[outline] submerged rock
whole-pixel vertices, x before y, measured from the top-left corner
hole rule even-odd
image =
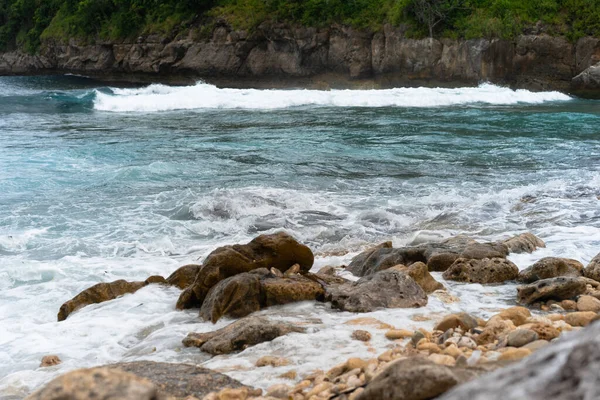
[[[72,299],[64,303],[60,308],[57,318],[59,322],[64,320],[72,313],[88,305],[99,303],[115,299],[123,295],[133,293],[151,283],[166,283],[165,278],[158,276],[153,276],[142,282],[130,282],[123,280],[119,280],[108,283],[99,283],[87,289],[80,293]]]
[[[546,257],[541,259],[528,268],[519,273],[519,280],[525,283],[531,283],[539,280],[563,276],[570,276],[577,277],[582,276],[583,265],[576,260],[556,257]]]
[[[421,307],[427,305],[427,295],[419,285],[409,276],[402,272],[394,270],[385,270],[362,278],[356,282],[349,282],[342,284],[325,287],[326,292],[325,296],[327,301],[331,301],[333,307],[352,312],[370,312],[382,308],[404,308]]]
[[[417,262],[407,267],[403,265],[398,265],[393,267],[393,269],[398,271],[407,273],[410,277],[414,279],[417,284],[428,294],[432,293],[437,290],[441,290],[445,288],[440,282],[436,281],[430,273],[429,273],[427,265],[421,262]]]
[[[534,283],[518,287],[517,292],[518,301],[523,304],[531,304],[538,302],[550,300],[554,300],[558,301],[571,299],[586,292],[586,285],[584,280],[576,278],[566,277],[559,277],[540,280]]]
[[[469,259],[461,258],[455,261],[443,274],[444,279],[463,282],[489,284],[490,283],[500,283],[509,280],[513,280],[517,278],[519,273],[518,267],[510,261],[504,258]]]
[[[225,354],[243,350],[248,347],[264,342],[269,341],[292,332],[301,333],[305,332],[304,328],[296,326],[290,323],[271,321],[265,318],[252,316],[241,319],[223,328],[213,332],[203,333],[189,333],[182,343],[187,347],[198,347],[203,351],[214,355]]]
[[[49,355],[43,357],[40,364],[40,367],[45,367],[54,366],[62,363],[62,360],[56,355]]]
[[[269,269],[276,268],[283,273],[298,263],[301,272],[308,272],[313,265],[314,257],[312,251],[306,246],[298,242],[291,236],[283,232],[270,235],[260,235],[247,244],[220,247],[211,253],[206,259],[202,267],[198,272],[194,281],[181,295],[177,303],[177,309],[200,307],[203,303],[211,288],[224,279],[240,274],[263,268]]]
[[[600,282],[600,254],[596,255],[584,269],[584,276],[586,277],[594,280]]]
[[[558,400],[597,399],[600,394],[600,376],[597,372],[600,368],[600,324],[596,323],[577,333],[571,334],[551,345],[543,347],[523,361],[508,367],[496,371],[486,376],[460,386],[440,398],[440,400],[519,400],[523,399],[534,400]]]
[[[200,310],[200,316],[204,319],[214,323],[224,316],[235,318],[243,317],[267,307],[301,301],[323,299],[325,292],[321,284],[302,275],[293,275],[285,277],[276,276],[267,269],[258,269],[250,272],[239,274],[221,281],[210,290],[204,301]]]
[[[508,249],[510,253],[531,253],[539,248],[545,248],[546,246],[544,242],[539,238],[533,234],[529,232],[527,232],[505,240],[502,242]]]
[[[356,398],[356,400],[372,400],[376,399],[401,400],[424,400],[436,398],[457,385],[474,379],[485,372],[484,370],[439,365],[429,360],[418,357],[410,357],[393,362],[374,378]]]

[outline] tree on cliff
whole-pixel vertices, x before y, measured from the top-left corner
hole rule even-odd
[[[426,25],[429,31],[430,38],[433,38],[433,33],[436,26],[450,17],[451,13],[461,5],[461,0],[412,0],[411,5],[411,9],[418,21]]]

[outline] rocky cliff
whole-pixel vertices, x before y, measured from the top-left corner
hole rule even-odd
[[[139,38],[133,42],[100,42],[85,45],[73,39],[67,43],[45,42],[37,56],[14,52],[0,54],[0,74],[80,73],[99,77],[132,80],[187,80],[201,78],[208,81],[235,86],[277,86],[295,84],[311,86],[364,86],[387,87],[401,85],[473,85],[485,81],[537,90],[553,89],[595,95],[600,94],[600,66],[600,38],[584,38],[575,43],[545,35],[523,35],[513,41],[497,39],[460,40],[442,39],[408,39],[401,28],[387,27],[378,32],[365,32],[339,26],[320,29],[279,25],[262,26],[251,34],[224,26],[216,26],[209,38],[199,39],[190,36],[168,39],[152,36]]]

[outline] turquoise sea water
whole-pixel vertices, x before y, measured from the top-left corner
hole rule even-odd
[[[521,258],[520,268],[545,255],[567,256],[586,262],[600,251],[600,103],[556,93],[517,92],[489,85],[460,89],[398,89],[378,91],[222,90],[206,84],[176,88],[159,85],[142,88],[113,88],[83,77],[0,77],[0,396],[18,396],[63,370],[149,355],[140,348],[159,347],[151,357],[176,361],[177,345],[191,324],[197,324],[195,314],[173,312],[178,290],[155,288],[80,312],[61,325],[55,322],[59,305],[93,283],[121,279],[144,279],[151,274],[167,275],[184,263],[200,260],[217,245],[244,242],[259,234],[285,229],[310,246],[318,256],[317,264],[339,263],[368,244],[391,239],[398,245],[421,240],[436,240],[462,232],[486,240],[532,230],[549,244],[540,254]],[[59,352],[66,363],[52,373],[36,370],[42,355]]]

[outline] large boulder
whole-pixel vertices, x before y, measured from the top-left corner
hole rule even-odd
[[[201,265],[192,264],[186,265],[179,268],[169,276],[166,280],[168,284],[175,286],[181,289],[185,289],[193,283],[195,279],[197,274],[202,267]]]
[[[545,248],[546,246],[544,242],[538,237],[531,233],[527,232],[507,239],[502,242],[508,249],[510,253],[531,253],[539,248]]]
[[[246,245],[237,245],[220,247],[211,253],[204,262],[202,267],[198,272],[194,281],[181,295],[177,303],[177,309],[200,307],[203,303],[210,289],[224,279],[240,274],[263,268],[269,269],[274,268],[282,272],[286,271],[298,263],[301,272],[308,272],[313,265],[314,259],[312,251],[306,246],[298,242],[291,236],[283,232],[259,236]]]
[[[392,248],[390,241],[355,256],[346,269],[357,276],[363,277],[401,264],[407,266],[420,262],[427,264],[429,271],[444,271],[459,258],[475,259],[494,258],[504,258],[508,253],[508,249],[503,243],[480,243],[468,237],[460,235],[438,243],[432,243],[400,248]]]
[[[441,400],[519,400],[523,399],[534,400],[559,400],[596,399],[600,397],[600,334],[600,323],[595,323],[576,333],[566,335],[555,343],[540,349],[521,362],[498,370],[486,376],[457,387],[439,399]]]
[[[393,267],[393,269],[407,274],[414,279],[417,284],[428,294],[432,293],[437,290],[444,290],[444,285],[437,281],[433,277],[429,272],[427,265],[421,262],[417,262],[409,266],[399,265]]]
[[[572,79],[571,86],[572,84],[572,90],[581,95],[591,95],[594,97],[600,97],[600,62],[598,64],[591,66],[583,71]]]
[[[240,388],[245,387],[240,382],[222,374],[195,365],[163,363],[148,361],[112,364],[102,367],[73,371],[59,377],[28,397],[27,400],[86,400],[90,399],[105,400],[176,400],[188,398],[202,398],[209,393],[226,388]]]
[[[487,284],[490,283],[500,283],[509,280],[513,280],[517,278],[519,273],[518,267],[510,261],[504,258],[469,259],[461,258],[455,261],[443,274],[443,278],[447,280],[451,280],[463,282]]]
[[[327,301],[331,301],[333,307],[346,311],[355,312],[369,312],[383,308],[406,308],[421,307],[427,305],[427,294],[412,278],[405,273],[391,269],[379,272],[362,278],[356,282],[349,282],[337,285],[330,285],[325,288]]]
[[[517,288],[517,293],[518,301],[523,304],[531,304],[544,301],[553,300],[559,301],[572,299],[586,292],[586,285],[585,280],[577,278],[567,277],[556,277],[558,278],[543,279],[530,284],[521,286]]]
[[[258,269],[250,272],[239,274],[221,281],[210,290],[204,301],[200,310],[200,316],[206,320],[214,323],[224,316],[235,318],[240,318],[270,306],[310,300],[322,300],[325,292],[321,283],[301,275],[279,276],[266,269]]]
[[[594,280],[600,282],[600,254],[596,255],[584,269],[584,276],[586,277]]]
[[[433,399],[443,394],[455,386],[469,381],[476,378],[486,372],[482,370],[457,367],[452,367],[436,364],[429,360],[418,357],[410,357],[393,362],[380,373],[366,386],[364,391],[356,397],[356,400],[424,400]]]
[[[145,281],[135,282],[130,282],[123,280],[119,280],[108,283],[99,283],[87,289],[80,293],[72,299],[66,302],[61,306],[57,316],[59,322],[64,320],[72,313],[88,305],[95,304],[115,299],[126,294],[134,293],[138,290],[152,283],[166,283],[165,278],[158,276],[152,276]]]
[[[579,262],[572,259],[553,257],[546,257],[539,260],[531,266],[519,273],[519,281],[526,283],[531,283],[539,280],[563,276],[568,276],[577,277],[582,276],[583,265]]]
[[[225,354],[243,350],[251,346],[264,342],[270,341],[276,338],[293,332],[300,333],[305,332],[305,329],[289,323],[272,321],[262,317],[251,316],[238,320],[223,328],[213,332],[203,333],[189,333],[182,343],[187,347],[198,347],[203,351],[214,355]]]

